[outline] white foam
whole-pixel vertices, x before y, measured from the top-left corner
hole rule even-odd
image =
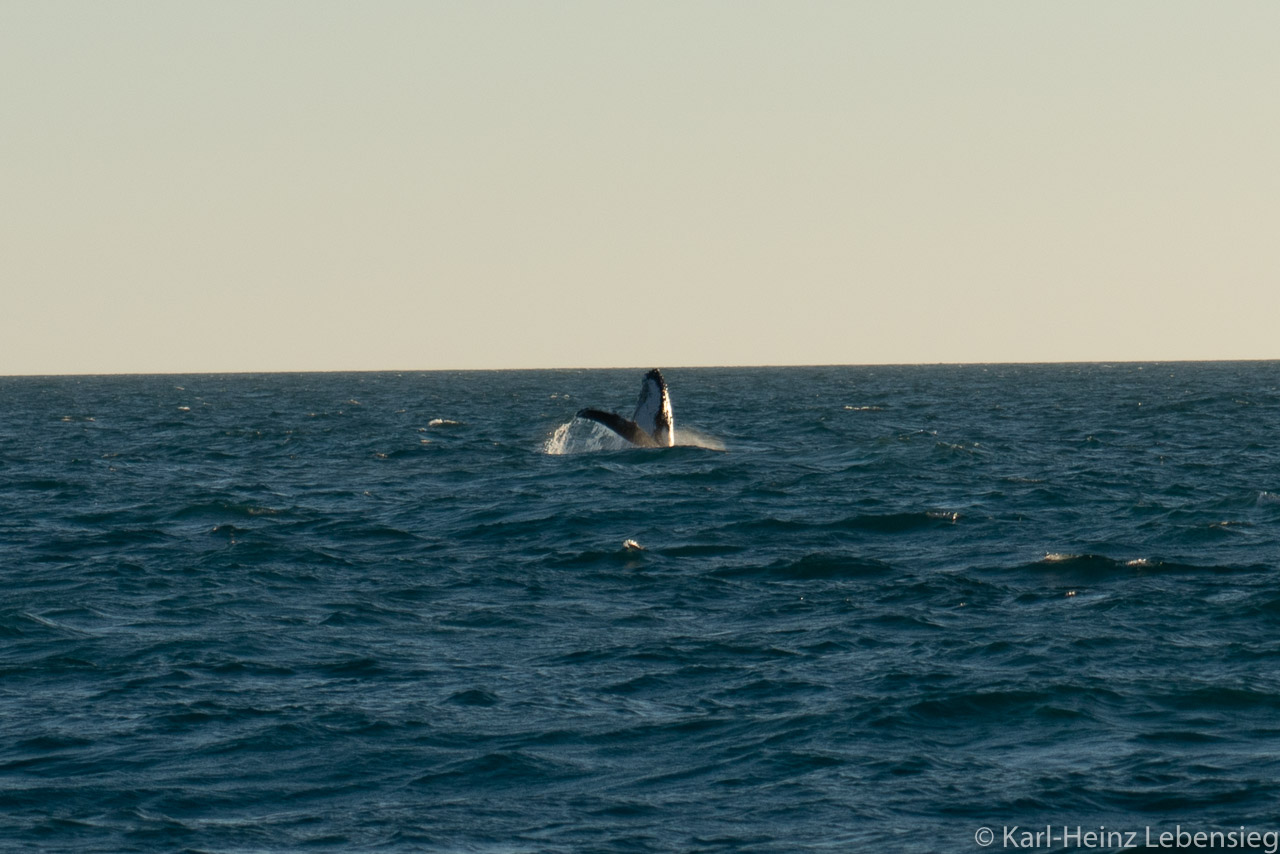
[[[543,442],[540,452],[549,455],[560,455],[634,449],[633,445],[612,431],[593,421],[575,417],[555,428]],[[674,431],[674,444],[678,447],[692,447],[722,452],[726,450],[724,442],[717,437],[687,428],[680,428]]]
[[[573,421],[570,421],[557,427],[545,440],[541,450],[543,454],[558,455],[565,453],[565,448],[567,440],[567,434]]]
[[[594,452],[604,450],[619,450],[634,447],[612,431],[589,420],[574,418],[555,429],[543,443],[542,452],[549,455],[561,455]]]

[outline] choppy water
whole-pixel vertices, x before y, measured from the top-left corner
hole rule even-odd
[[[1280,829],[1280,363],[667,370],[681,447],[632,450],[571,413],[587,405],[630,411],[642,370],[0,379],[0,847],[36,851],[976,851],[975,830],[1010,827]]]

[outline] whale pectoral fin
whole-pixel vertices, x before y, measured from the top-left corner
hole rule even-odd
[[[670,446],[674,443],[673,420],[671,404],[667,385],[660,371],[654,368],[648,372],[644,378],[633,419],[641,429],[648,433],[658,446]]]
[[[615,413],[587,408],[576,412],[577,417],[594,421],[603,425],[634,444],[643,447],[653,447],[657,444],[652,436],[633,421],[624,418]]]

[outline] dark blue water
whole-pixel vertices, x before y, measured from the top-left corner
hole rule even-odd
[[[977,851],[975,831],[1010,827],[1280,830],[1280,363],[667,370],[681,447],[631,450],[571,414],[584,405],[630,410],[642,370],[45,378],[0,378],[0,847],[35,851]]]

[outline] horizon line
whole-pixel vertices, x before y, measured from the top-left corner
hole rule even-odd
[[[452,367],[430,368],[371,368],[188,370],[28,373],[0,374],[0,378],[7,379],[191,376],[238,376],[304,374],[377,374],[527,372],[631,370],[649,370],[655,365],[629,365],[553,366],[479,368]],[[1087,360],[1077,359],[1045,360],[901,362],[748,364],[695,364],[656,366],[665,371],[682,370],[851,368],[952,367],[1103,365],[1161,365],[1251,363],[1280,362],[1280,358],[1182,358],[1178,359],[1107,359]]]

